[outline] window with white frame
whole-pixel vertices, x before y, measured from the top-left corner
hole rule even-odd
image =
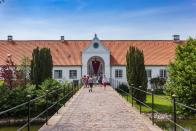
[[[54,70],[54,79],[62,79],[62,70]]]
[[[70,70],[69,73],[69,78],[72,79],[76,79],[77,77],[77,70]]]
[[[122,78],[123,76],[123,70],[119,69],[116,69],[115,72],[115,78]]]
[[[150,78],[152,77],[152,70],[150,69],[146,69],[147,77]]]
[[[163,78],[167,78],[167,73],[166,69],[161,69],[160,72],[160,77]]]

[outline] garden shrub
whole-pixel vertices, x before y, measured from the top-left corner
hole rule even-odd
[[[27,95],[31,95],[31,99],[33,99],[37,97],[44,96],[37,100],[31,103],[31,117],[32,117],[40,113],[44,110],[46,109],[46,102],[45,98],[46,90],[50,91],[49,92],[48,99],[48,105],[50,106],[63,97],[63,91],[65,86],[65,93],[68,93],[68,84],[67,82],[61,83],[55,80],[51,79],[47,79],[40,85],[38,89],[37,89],[35,85],[31,84],[27,84],[26,86],[18,86],[11,90],[9,88],[3,87],[5,86],[0,87],[0,111],[3,111],[16,106],[25,102],[27,102]],[[27,115],[27,106],[23,106],[8,113],[2,116],[4,117],[1,118],[14,117],[18,117],[16,118],[22,117],[26,117]],[[65,101],[61,101],[61,102],[54,106],[54,108],[50,110],[49,114],[51,115],[52,113],[56,112],[57,109],[59,109]],[[55,92],[51,94],[50,92],[57,90],[58,88],[59,92]]]
[[[120,84],[117,89],[118,92],[123,93],[126,92],[126,93],[129,93],[129,89],[128,89],[128,86],[126,84]],[[118,89],[118,88],[120,88]],[[120,89],[120,90],[119,90]],[[122,91],[123,90],[123,91]]]

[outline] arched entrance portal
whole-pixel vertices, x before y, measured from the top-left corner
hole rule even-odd
[[[87,71],[88,75],[103,76],[101,75],[105,74],[105,65],[104,61],[101,57],[97,56],[95,56],[91,57],[88,61],[87,66]]]

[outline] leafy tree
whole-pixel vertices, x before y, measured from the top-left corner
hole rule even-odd
[[[128,83],[129,85],[134,84],[134,87],[139,88],[142,90],[146,91],[147,89],[147,75],[145,69],[144,61],[144,57],[143,52],[138,49],[139,48],[134,47],[130,47],[128,51],[127,50],[126,59],[127,64],[126,67],[127,77]],[[142,91],[134,90],[134,97],[143,102],[146,100],[146,93],[140,92]]]
[[[39,49],[37,46],[37,48],[33,50],[31,65],[31,79],[34,84],[36,84],[37,89],[39,84],[40,85],[45,79],[52,78],[52,66],[53,68],[52,58],[51,54],[50,49],[46,48]]]
[[[194,108],[196,108],[196,40],[189,38],[185,43],[177,46],[176,51],[176,57],[174,61],[170,63],[170,64],[168,67],[169,78],[167,81],[166,85],[166,89],[168,94],[171,95],[175,94],[177,97],[178,102],[185,104]],[[193,113],[193,111],[189,110],[190,109],[180,107],[182,113],[186,115],[186,114]]]
[[[13,87],[14,75],[17,75],[15,74],[16,72],[16,67],[13,61],[12,62],[12,57],[9,53],[5,62],[7,63],[5,65],[1,66],[0,74],[0,78],[1,78],[5,81],[5,85],[10,89],[14,88]]]
[[[20,75],[20,79],[22,79],[23,80],[25,85],[26,85],[27,81],[28,79],[29,81],[29,76],[31,68],[29,67],[30,63],[30,61],[29,57],[23,56],[21,62],[21,66],[20,64],[17,68],[17,70]]]
[[[1,111],[14,107],[27,101],[27,97],[26,96],[30,94],[31,96],[35,96],[35,87],[36,86],[27,84],[26,86],[17,86],[11,90],[8,90],[10,89],[4,87],[0,88],[0,105],[1,105],[0,109]],[[23,107],[18,108],[7,114],[3,114],[5,115],[1,116],[7,118],[9,115],[9,117],[14,116],[20,117],[24,116],[23,117],[27,115],[27,111],[25,106],[21,106]]]

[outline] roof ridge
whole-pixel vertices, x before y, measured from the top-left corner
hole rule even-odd
[[[172,40],[162,40],[164,39],[156,40],[151,39],[153,40],[144,40],[146,39],[142,40],[128,39],[129,40],[117,39],[112,40],[108,39],[103,39],[99,41],[174,41]],[[15,41],[62,41],[60,40],[12,40]],[[89,39],[83,40],[79,40],[81,39],[75,40],[69,39],[71,40],[67,39],[67,40],[65,38],[65,41],[91,41],[93,40],[87,40]],[[9,41],[7,40],[0,40],[1,41]],[[183,41],[185,40],[180,40]]]

